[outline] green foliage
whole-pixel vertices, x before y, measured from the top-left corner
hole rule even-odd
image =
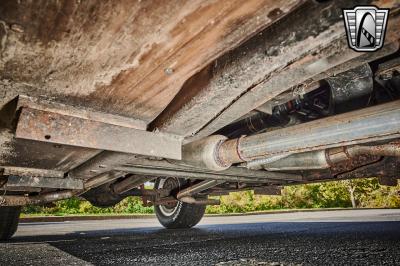
[[[144,214],[153,213],[153,207],[145,207],[143,206],[141,198],[137,197],[129,197],[127,198],[126,198],[115,206],[114,208],[121,213],[135,213]]]
[[[153,213],[153,207],[145,207],[143,206],[139,197],[127,197],[113,207],[106,208],[102,208],[93,206],[90,202],[77,198],[73,198],[56,202],[53,206],[48,207],[36,206],[25,206],[22,213],[29,214],[59,215],[63,215],[67,214],[69,215],[94,214],[144,214]]]
[[[282,191],[282,196],[266,196],[256,195],[251,191],[234,192],[229,195],[221,197],[221,205],[217,206],[208,206],[206,212],[210,214],[227,213],[239,213],[281,209],[322,208],[347,208],[352,206],[351,202],[350,189],[354,189],[354,198],[358,207],[383,208],[400,208],[400,186],[392,187],[380,186],[376,178],[369,179],[360,179],[291,186],[285,187]],[[143,207],[140,197],[128,197],[113,207],[107,208],[99,208],[92,205],[88,202],[77,198],[73,198],[57,202],[52,206],[48,207],[34,206],[28,206],[23,209],[24,213],[29,214],[61,215],[68,214],[142,214],[153,213],[153,207]]]
[[[211,214],[224,213],[239,213],[281,209],[323,208],[347,208],[352,207],[349,188],[354,188],[354,196],[358,207],[369,208],[400,208],[400,185],[393,187],[380,186],[376,178],[370,178],[368,179],[360,179],[301,185],[291,186],[283,188],[281,196],[266,196],[254,195],[252,191],[239,192],[231,193],[230,195],[221,197],[221,205],[217,206],[208,206],[206,211]]]

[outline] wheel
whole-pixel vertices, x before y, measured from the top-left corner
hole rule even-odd
[[[164,227],[169,229],[190,228],[196,225],[201,219],[204,215],[206,207],[205,205],[197,205],[185,203],[179,201],[175,201],[177,202],[167,205],[155,205],[155,211],[156,215],[159,221]],[[172,177],[166,178],[158,178],[155,183],[155,189],[170,189],[178,191],[182,187],[186,184],[186,180]]]
[[[13,236],[17,229],[21,210],[21,207],[0,207],[0,240],[7,240],[9,239]]]

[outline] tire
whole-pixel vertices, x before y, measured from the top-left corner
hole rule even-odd
[[[179,229],[190,228],[194,226],[201,220],[204,215],[206,207],[205,205],[198,205],[190,204],[179,201],[177,201],[175,205],[166,206],[162,205],[158,205],[154,206],[156,215],[159,221],[165,228],[170,229]],[[158,178],[155,183],[155,188],[158,189],[169,187],[167,188],[174,188],[178,191],[180,187],[184,186],[187,182],[183,179],[180,179],[172,177],[166,178]]]
[[[21,211],[21,207],[0,207],[0,240],[8,240],[13,236],[16,231],[18,226],[20,213]]]

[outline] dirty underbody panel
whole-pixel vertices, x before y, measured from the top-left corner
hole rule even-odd
[[[10,1],[0,2],[0,48],[1,52],[0,69],[1,74],[0,83],[0,108],[7,109],[10,101],[20,94],[74,106],[78,109],[117,115],[140,121],[146,126],[167,106],[186,80],[224,52],[233,48],[304,3],[304,1],[189,1],[42,1]],[[2,164],[39,168],[56,168],[65,171],[78,165],[97,154],[99,150],[83,148],[72,148],[68,146],[15,140],[12,135],[13,128],[8,126],[1,130]],[[43,154],[44,158],[27,154],[27,149],[34,153]]]
[[[359,53],[348,48],[342,17],[342,8],[349,8],[349,1],[278,0],[188,1],[66,1],[17,1],[7,0],[0,3],[0,165],[3,172],[0,183],[10,191],[43,192],[30,199],[9,198],[13,202],[33,203],[81,194],[96,187],[101,191],[115,192],[112,183],[117,182],[127,192],[132,179],[146,181],[161,177],[179,177],[194,180],[213,179],[216,187],[201,183],[210,194],[250,187],[266,192],[283,185],[374,175],[393,178],[397,166],[399,127],[398,113],[399,97],[393,94],[383,97],[373,90],[374,85],[379,91],[391,89],[387,84],[399,67],[400,5],[399,1],[356,1],[352,4],[370,4],[391,9],[385,44],[379,51],[372,53]],[[320,101],[331,96],[312,98],[314,92],[323,93],[347,82],[339,79],[341,74],[352,77],[355,68],[367,79],[365,91],[370,100],[359,108],[378,114],[381,107],[391,109],[379,117],[381,122],[388,121],[392,127],[381,126],[380,137],[368,136],[368,141],[340,139],[357,131],[357,125],[351,123],[349,117],[359,118],[364,111],[348,108],[342,113],[328,101],[328,108],[315,117],[307,107],[324,108]],[[289,165],[294,158],[313,159],[330,151],[344,145],[346,151],[334,155],[348,157],[329,167],[303,168],[296,172],[275,170],[271,165]],[[321,124],[318,119],[322,119],[336,129],[348,122],[347,132],[329,146],[326,138],[316,142],[319,132],[311,132]],[[373,145],[376,149],[385,147],[384,151],[347,156],[345,152],[354,149],[353,144]],[[265,121],[271,122],[271,115],[278,126],[258,129],[249,122],[256,117],[262,128]],[[235,136],[228,130],[243,125],[237,132],[258,133],[256,137]],[[159,200],[162,191],[147,195],[155,201]],[[195,142],[195,151],[186,152],[189,144]],[[276,150],[270,148],[266,138],[276,143]],[[295,143],[300,146],[285,150],[280,148]],[[306,148],[301,134],[309,136]],[[249,141],[258,137],[257,145],[250,145]],[[255,155],[248,157],[247,145]],[[131,195],[145,195],[133,189]],[[328,82],[334,76],[339,84]],[[60,194],[54,194],[54,189],[61,189]],[[184,161],[189,152],[191,159]],[[213,134],[221,136],[208,139]],[[295,105],[297,109],[286,110]],[[357,147],[365,152],[367,148]]]
[[[2,57],[0,68],[2,73],[1,84],[4,98],[0,100],[3,104],[18,94],[27,94],[31,96],[44,96],[50,99],[99,111],[133,117],[148,122],[152,121],[166,106],[176,94],[184,81],[227,50],[231,49],[302,4],[303,1],[277,1],[273,0],[227,1],[101,1],[97,0],[87,1],[19,1],[7,0],[0,3],[0,34]]]

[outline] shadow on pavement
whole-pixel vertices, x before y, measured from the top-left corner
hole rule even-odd
[[[276,222],[212,225],[202,225],[195,228],[182,230],[168,230],[157,227],[147,228],[122,228],[111,230],[76,231],[68,235],[47,236],[16,237],[11,243],[36,242],[46,242],[59,249],[85,261],[95,264],[155,264],[208,265],[223,262],[250,258],[260,262],[269,262],[315,264],[380,264],[387,263],[392,265],[400,263],[400,222]]]

